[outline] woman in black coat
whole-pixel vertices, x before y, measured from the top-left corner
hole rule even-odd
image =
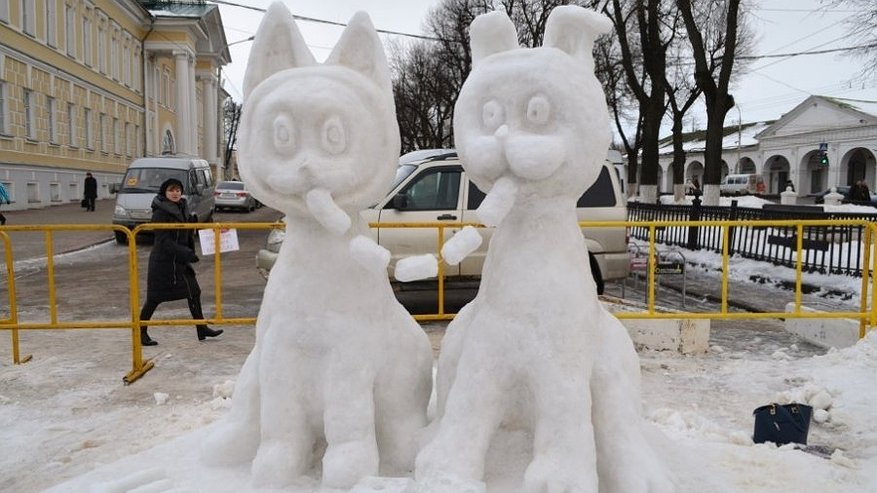
[[[194,319],[203,319],[200,297],[201,291],[191,264],[199,260],[194,249],[194,237],[191,230],[180,229],[158,230],[154,231],[154,243],[149,259],[147,281],[147,297],[140,314],[140,320],[149,320],[157,307],[161,302],[183,299],[187,299],[190,311]],[[182,196],[183,184],[175,178],[171,178],[162,183],[159,192],[152,202],[152,223],[188,223],[188,212],[185,200]],[[198,340],[220,335],[224,330],[212,330],[206,325],[196,325]],[[159,344],[148,335],[147,326],[142,326],[141,331],[141,345],[152,346]]]

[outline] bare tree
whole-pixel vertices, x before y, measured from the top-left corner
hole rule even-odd
[[[704,163],[705,168],[703,180],[705,205],[718,205],[719,191],[718,187],[721,177],[723,127],[726,114],[735,104],[733,96],[728,92],[736,54],[740,0],[707,0],[698,2],[697,8],[702,10],[693,10],[691,0],[677,0],[677,4],[684,21],[695,64],[694,80],[704,96],[707,124]],[[713,43],[708,43],[710,36],[715,36]],[[707,13],[699,17],[697,11]]]
[[[644,201],[654,202],[657,197],[658,145],[661,123],[665,112],[666,52],[676,32],[672,14],[672,3],[659,0],[612,0],[611,5],[607,5],[607,10],[614,23],[628,86],[639,103],[639,123],[637,132],[641,134],[642,156],[642,169],[639,176],[645,188],[640,192]],[[628,153],[628,175],[630,188],[634,190],[636,182],[636,164]],[[634,46],[638,46],[641,54],[641,60],[637,63]]]
[[[221,178],[226,179],[235,178],[235,176],[229,176],[230,170],[229,166],[232,154],[236,146],[236,139],[241,113],[241,104],[235,102],[229,97],[225,103],[223,109],[223,122],[225,133],[225,149],[223,157],[223,170],[226,175]]]
[[[873,0],[820,0],[829,7],[847,6],[858,12],[846,18],[844,23],[848,31],[847,37],[851,46],[858,46],[858,48],[851,50],[850,55],[864,59],[861,76],[867,78],[877,75],[877,27],[877,3]]]
[[[631,194],[635,188],[641,145],[642,113],[639,112],[639,104],[626,82],[626,74],[616,33],[597,39],[594,54],[596,75],[600,80],[605,92],[607,102],[616,132],[620,140],[621,150],[627,157],[627,193]],[[639,61],[641,57],[636,55],[632,58]]]

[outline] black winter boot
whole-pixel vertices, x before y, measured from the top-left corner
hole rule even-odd
[[[149,335],[146,328],[141,328],[140,337],[141,335],[141,346],[154,346],[158,345],[157,341],[151,339]]]
[[[223,333],[223,329],[212,329],[205,325],[197,325],[197,332],[198,340],[202,341],[209,337],[214,337],[218,336]]]

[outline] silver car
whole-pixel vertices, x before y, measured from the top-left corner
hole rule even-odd
[[[214,193],[215,207],[217,211],[223,209],[233,209],[242,210],[248,212],[255,210],[259,204],[257,200],[246,190],[243,182],[237,181],[221,181],[217,183]]]

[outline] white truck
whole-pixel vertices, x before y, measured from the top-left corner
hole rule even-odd
[[[417,161],[401,160],[392,186],[388,194],[377,204],[361,213],[365,221],[373,223],[405,223],[416,222],[479,223],[476,212],[485,194],[469,181],[455,150],[446,150]],[[630,262],[627,248],[628,236],[625,227],[583,228],[583,233],[591,256],[595,280],[600,289],[604,281],[626,278],[629,272]],[[578,218],[583,221],[626,221],[626,202],[620,187],[618,172],[612,162],[607,160],[597,180],[578,200]],[[437,233],[435,228],[371,228],[372,239],[392,253],[390,270],[400,258],[429,253],[437,254]],[[457,265],[445,267],[446,281],[451,282],[479,279],[492,229],[484,228],[479,230],[484,239],[480,248]],[[269,235],[266,247],[257,254],[257,267],[266,275],[270,271],[286,233],[282,230],[273,230]],[[461,228],[446,228],[445,241],[453,236]]]

